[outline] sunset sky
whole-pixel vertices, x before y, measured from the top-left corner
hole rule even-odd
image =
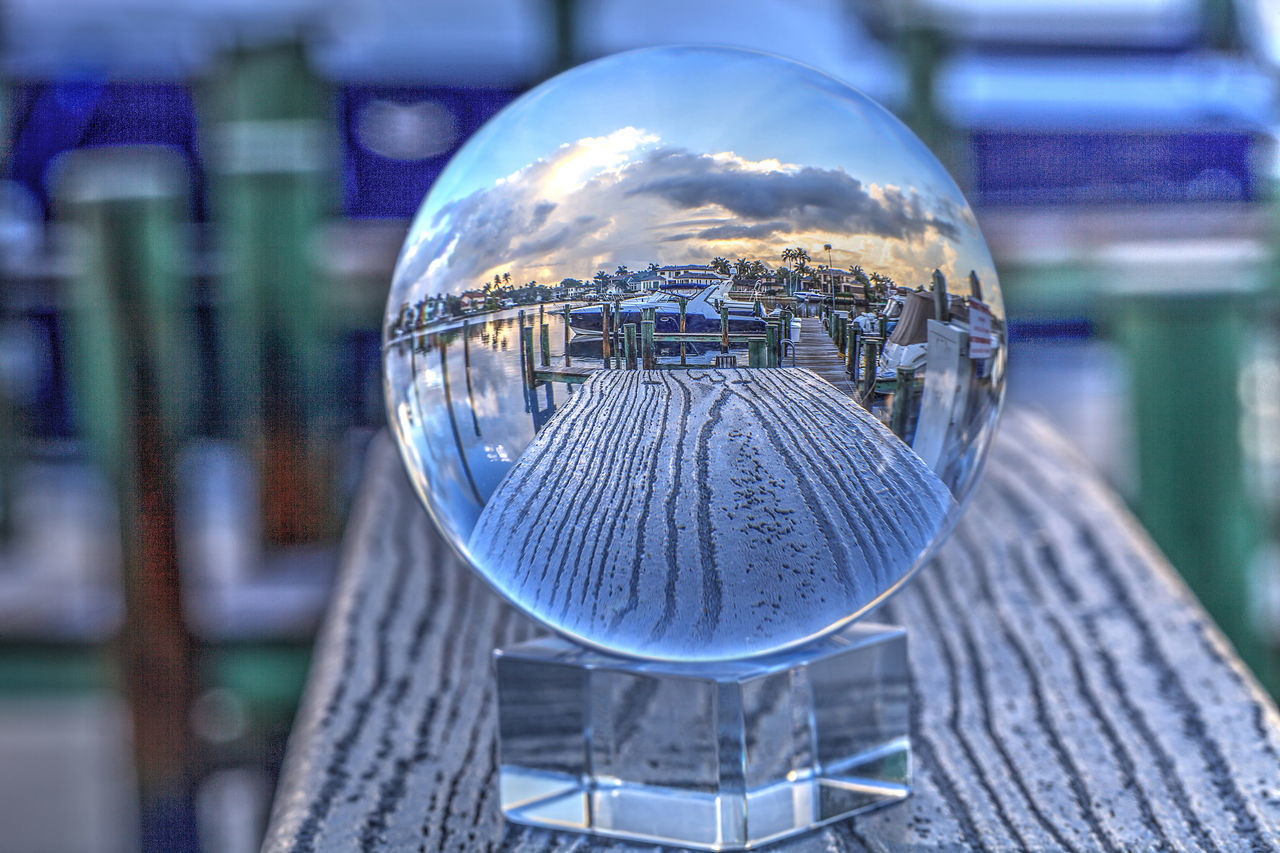
[[[598,269],[710,261],[714,257],[758,259],[775,268],[788,245],[807,249],[814,265],[828,262],[823,245],[830,242],[834,267],[857,264],[907,285],[927,284],[933,268],[942,268],[953,292],[965,292],[969,269],[977,270],[989,294],[998,287],[991,261],[967,204],[949,176],[912,134],[878,105],[811,69],[761,54],[709,49],[667,48],[616,56],[584,66],[539,87],[496,117],[467,144],[441,176],[415,220],[396,274],[397,297],[406,300],[473,289],[496,274],[510,273],[513,283],[555,283],[568,276],[589,280]]]

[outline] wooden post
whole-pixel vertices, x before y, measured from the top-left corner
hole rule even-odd
[[[530,387],[528,382],[529,368],[525,354],[523,331],[525,327],[525,322],[526,312],[522,309],[518,311],[517,322],[517,348],[520,354],[521,362],[521,373],[525,383],[526,388]]]
[[[612,316],[607,300],[602,300],[600,307],[601,313],[602,355],[605,370],[611,368],[612,348],[612,330],[611,328]]]
[[[940,271],[935,269],[933,276],[933,294],[935,306],[935,319],[942,323],[946,323],[950,321],[949,306],[949,301],[946,286],[946,278]]]
[[[464,319],[461,331],[464,355],[464,369],[468,400],[468,405],[472,414],[473,428],[476,436],[480,438],[481,432],[474,400],[474,393],[471,373],[469,339],[469,322]]]
[[[641,322],[641,362],[644,370],[653,370],[656,366],[654,346],[654,340],[655,320],[646,319]],[[646,313],[651,313],[652,309],[646,309]]]
[[[749,355],[748,366],[752,368],[760,368],[766,366],[766,342],[758,340],[750,340],[748,343],[748,353]]]
[[[534,357],[534,351],[533,330],[532,326],[526,326],[522,325],[520,330],[521,342],[521,348],[524,355],[526,387],[531,390],[536,387],[536,371]]]
[[[859,328],[857,324],[850,322],[846,331],[845,362],[846,371],[851,378],[857,379],[859,344]]]
[[[636,355],[637,351],[637,344],[636,325],[633,323],[628,323],[624,325],[624,342],[623,347],[625,358],[625,365],[627,370],[635,370],[637,367]]]
[[[876,338],[867,337],[863,342],[863,384],[862,393],[869,406],[871,402],[871,397],[875,389],[878,355],[878,342]]]
[[[569,323],[570,315],[569,305],[565,304],[563,311],[563,317],[564,327],[563,331],[564,345],[564,359],[566,367],[571,366],[570,343],[570,327]]]
[[[969,280],[971,291],[971,297],[973,300],[982,301],[982,288],[980,280],[975,271],[971,271],[969,275]]]
[[[726,355],[729,351],[729,335],[728,308],[727,304],[722,304],[720,309],[721,333],[721,353]]]
[[[623,314],[621,309],[620,300],[615,299],[614,303],[613,320],[613,336],[614,334],[613,346],[615,362],[615,366],[620,369],[623,365],[623,345],[624,345],[622,328],[623,318]]]
[[[766,354],[767,352],[766,366],[771,367],[779,367],[781,361],[779,336],[780,338],[780,323],[777,321],[769,321],[766,326],[767,344]]]
[[[682,334],[686,332],[686,313],[687,299],[681,298],[679,302],[680,309],[679,326],[679,330]],[[680,363],[683,367],[687,364],[686,353],[686,346],[684,341],[680,342]]]
[[[550,367],[550,361],[549,324],[543,322],[540,324],[539,335],[541,362],[542,367]],[[544,316],[540,310],[540,319]]]
[[[912,418],[914,379],[914,369],[898,368],[896,386],[890,420],[890,428],[897,436],[905,441],[912,425]]]

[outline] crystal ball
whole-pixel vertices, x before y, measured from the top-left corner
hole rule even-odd
[[[662,660],[724,660],[780,651],[841,628],[898,590],[951,530],[978,476],[1001,408],[1007,346],[1001,291],[987,246],[961,191],[928,149],[884,108],[845,84],[791,60],[741,50],[681,47],[620,53],[565,72],[520,97],[481,128],[446,166],[414,218],[393,275],[384,330],[384,375],[389,418],[411,480],[441,532],[496,591],[547,626],[585,645],[616,654]]]

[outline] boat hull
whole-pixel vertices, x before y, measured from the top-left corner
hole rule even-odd
[[[600,306],[588,306],[572,310],[569,316],[569,328],[577,334],[602,335],[602,311]],[[720,316],[708,316],[695,312],[687,312],[685,318],[685,332],[704,334],[721,332]],[[734,334],[763,333],[767,330],[765,319],[753,315],[744,316],[731,313],[728,318],[729,333]],[[655,333],[667,334],[680,332],[680,315],[678,309],[673,310],[665,306],[654,306]],[[632,308],[623,307],[620,311],[610,310],[611,319],[616,313],[618,325],[634,324],[639,325],[643,319],[643,311],[640,307]]]

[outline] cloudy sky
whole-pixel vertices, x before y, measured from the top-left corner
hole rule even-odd
[[[446,169],[416,218],[398,268],[395,286],[401,301],[470,289],[498,274],[510,273],[513,282],[555,283],[567,276],[588,279],[599,269],[643,268],[650,263],[706,263],[714,257],[758,259],[775,268],[785,247],[803,246],[816,264],[828,262],[823,244],[832,243],[832,265],[884,272],[903,285],[926,284],[934,267],[943,269],[953,290],[962,290],[970,268],[976,270],[986,286],[996,283],[991,261],[969,209],[951,179],[919,142],[886,111],[835,81],[809,69],[764,55],[701,49],[668,48],[613,57],[572,71],[529,93],[479,132]]]

